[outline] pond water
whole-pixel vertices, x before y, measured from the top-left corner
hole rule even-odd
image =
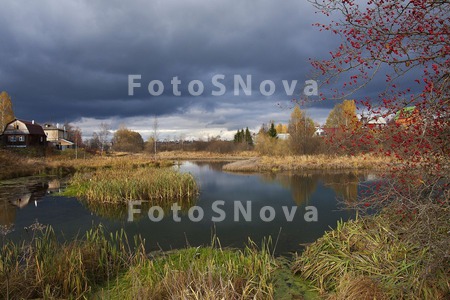
[[[301,244],[310,243],[322,236],[325,231],[335,227],[338,220],[346,220],[355,216],[353,211],[343,208],[338,198],[356,202],[358,197],[370,184],[371,175],[360,173],[327,173],[321,172],[249,174],[240,174],[221,172],[223,163],[213,162],[184,162],[174,168],[184,172],[189,172],[193,174],[200,186],[200,194],[195,203],[196,210],[191,217],[185,207],[179,214],[180,220],[174,220],[173,211],[166,209],[162,221],[151,220],[148,215],[148,207],[135,204],[133,209],[140,209],[141,213],[132,213],[134,221],[129,221],[129,207],[88,207],[75,198],[57,197],[52,193],[60,190],[61,182],[56,179],[28,179],[22,183],[13,183],[3,182],[0,187],[0,225],[12,224],[13,231],[6,236],[14,240],[22,240],[30,237],[30,232],[25,228],[36,222],[52,226],[60,238],[71,239],[87,231],[95,224],[101,223],[109,231],[124,229],[129,236],[139,234],[145,239],[148,251],[159,250],[170,250],[188,246],[210,245],[213,234],[218,237],[222,246],[241,247],[247,243],[249,238],[259,245],[264,238],[270,236],[274,242],[278,240],[275,253],[284,255],[302,249]],[[203,217],[197,214],[203,211]]]

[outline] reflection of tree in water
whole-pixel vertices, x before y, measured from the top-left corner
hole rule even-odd
[[[128,203],[105,203],[81,200],[80,201],[84,207],[91,212],[100,217],[114,221],[122,221],[128,219]],[[188,209],[195,205],[196,200],[192,199],[181,202],[183,203],[175,201],[173,202],[159,203],[156,201],[151,202],[147,201],[142,201],[140,205],[134,205],[133,209],[140,209],[142,213],[133,213],[133,220],[137,221],[143,218],[148,218],[148,212],[151,206],[160,206],[164,212],[164,216],[172,215],[171,206],[176,202],[181,208],[179,215],[187,214]],[[157,216],[158,212],[155,212],[155,216]]]
[[[328,174],[324,173],[321,178],[325,185],[333,189],[337,196],[341,198],[346,202],[353,202],[357,201],[358,195],[358,186],[360,181],[364,179],[359,175],[355,173]]]
[[[312,172],[311,173],[295,174],[284,173],[278,174],[273,173],[263,174],[262,177],[263,181],[270,182],[277,182],[282,185],[282,186],[291,190],[293,197],[297,205],[300,205],[308,202],[312,193],[317,189],[317,184],[319,180],[323,182],[325,186],[330,187],[335,192],[337,196],[341,198],[345,201],[353,202],[357,200],[358,194],[358,186],[360,181],[364,180],[364,175],[353,173],[340,173],[320,172],[316,173]]]
[[[262,177],[264,181],[275,181],[279,183],[284,187],[290,189],[293,197],[297,205],[301,205],[308,202],[311,195],[317,188],[317,183],[320,178],[320,176],[316,174],[293,174],[285,173],[277,174],[272,173],[268,174],[264,174]]]
[[[14,223],[16,215],[16,208],[7,201],[3,200],[0,200],[0,225],[9,225]]]

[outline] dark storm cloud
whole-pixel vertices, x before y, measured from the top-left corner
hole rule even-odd
[[[243,112],[241,123],[248,121],[245,112],[250,116],[264,102],[264,108],[270,102],[274,110],[278,101],[289,101],[291,97],[285,94],[281,83],[282,79],[299,81],[296,93],[301,90],[304,80],[310,79],[309,57],[325,56],[337,40],[319,32],[310,25],[321,20],[319,15],[315,15],[310,4],[305,1],[195,1],[47,1],[8,1],[2,4],[0,15],[0,89],[8,91],[13,99],[16,115],[26,119],[62,121],[72,121],[82,117],[99,118],[122,118],[143,116],[180,114],[191,109],[201,109],[207,112],[239,104]],[[250,96],[237,97],[232,94],[232,74],[252,75],[254,93]],[[211,79],[214,74],[226,74],[227,95],[211,98]],[[187,92],[188,81],[198,79],[205,83],[205,95],[191,98]],[[127,95],[128,74],[142,74],[142,87],[131,97]],[[259,83],[265,79],[273,80],[278,88],[272,97],[265,97],[259,94]],[[165,86],[165,93],[158,97],[150,97],[146,85],[153,79],[161,80]],[[182,82],[180,86],[181,97],[173,96],[170,80],[177,75]],[[210,120],[210,124],[226,124],[222,120]]]

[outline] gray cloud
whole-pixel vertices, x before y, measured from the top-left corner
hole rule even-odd
[[[12,98],[17,116],[26,119],[60,122],[73,121],[88,133],[97,119],[108,120],[112,123],[124,123],[131,128],[135,127],[145,131],[139,122],[155,115],[164,120],[167,132],[181,129],[174,119],[193,131],[200,132],[205,128],[227,131],[248,126],[254,129],[267,120],[287,121],[290,112],[279,108],[278,103],[289,103],[292,97],[285,94],[280,83],[282,79],[299,81],[299,87],[311,76],[308,58],[326,56],[336,43],[336,39],[311,27],[312,23],[324,21],[306,1],[256,1],[243,0],[221,1],[180,0],[176,1],[60,1],[54,0],[32,1],[17,0],[3,2],[0,14],[0,89],[8,91]],[[253,74],[253,96],[234,96],[231,91],[220,97],[211,97],[211,77],[215,74],[226,74],[225,84],[229,89],[233,74]],[[127,95],[128,74],[142,74],[143,87],[132,97]],[[192,98],[187,92],[187,83],[195,78],[205,82],[205,95]],[[150,97],[145,84],[154,79],[162,80],[166,86],[165,93],[158,97]],[[276,83],[277,92],[269,98],[259,94],[259,82],[268,78]],[[170,79],[177,75],[182,81],[180,89],[184,96],[176,97],[171,92]],[[313,117],[321,120],[330,104],[316,105]]]

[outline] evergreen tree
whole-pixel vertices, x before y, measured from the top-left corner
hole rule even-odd
[[[277,131],[276,131],[274,123],[272,122],[269,130],[268,131],[268,135],[273,138],[276,138],[277,136]]]
[[[234,143],[239,143],[239,130],[237,130],[236,134],[234,136]]]
[[[245,142],[249,145],[253,145],[253,139],[249,130],[247,126],[245,133]]]

